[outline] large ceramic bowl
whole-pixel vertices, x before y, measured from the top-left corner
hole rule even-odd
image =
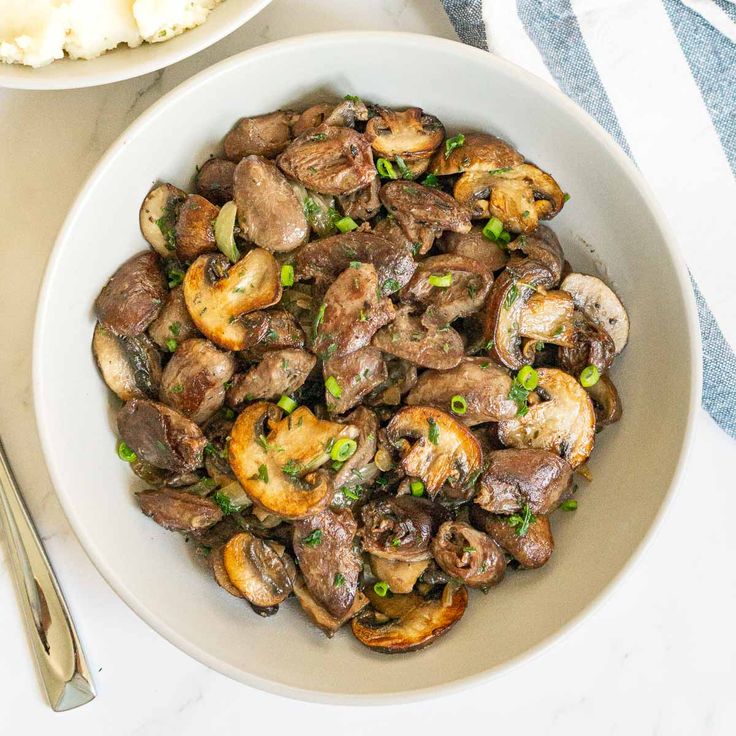
[[[205,23],[170,40],[153,44],[145,43],[136,48],[120,47],[92,60],[74,60],[67,58],[56,61],[44,67],[36,68],[0,63],[0,87],[42,90],[79,88],[111,83],[143,75],[169,66],[190,56],[212,45],[244,24],[272,1],[270,0],[225,0],[210,13]]]
[[[110,149],[82,190],[58,238],[40,298],[34,349],[34,384],[37,419],[50,472],[69,519],[87,553],[118,594],[158,632],[200,661],[245,683],[284,695],[329,702],[371,702],[409,699],[479,681],[520,662],[563,634],[593,606],[639,555],[678,481],[699,396],[700,374],[695,313],[687,275],[663,217],[633,164],[594,122],[558,92],[523,71],[488,54],[453,42],[406,34],[340,33],[299,38],[269,45],[233,57],[191,79],[150,108]],[[463,619],[450,633],[425,651],[391,658],[368,651],[345,630],[329,641],[308,623],[293,600],[274,618],[263,620],[216,586],[207,572],[195,565],[181,536],[168,533],[141,514],[131,494],[132,473],[116,456],[112,404],[92,360],[93,300],[106,279],[124,259],[146,246],[138,230],[138,207],[156,179],[189,186],[195,164],[209,155],[237,118],[347,93],[396,106],[417,105],[439,116],[451,131],[490,130],[511,141],[530,159],[552,172],[573,198],[553,224],[575,269],[605,274],[627,305],[632,325],[629,344],[614,370],[624,404],[624,420],[601,433],[591,466],[594,481],[581,489],[579,511],[552,517],[557,551],[542,570],[511,575],[487,596],[475,595]]]

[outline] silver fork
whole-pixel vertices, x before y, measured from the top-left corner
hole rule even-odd
[[[89,702],[95,698],[95,688],[72,619],[48,558],[30,516],[0,440],[0,519],[7,535],[10,563],[18,589],[21,606],[38,669],[51,706],[56,711],[66,711]]]

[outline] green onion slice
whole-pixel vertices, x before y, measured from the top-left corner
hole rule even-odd
[[[121,441],[118,446],[117,453],[121,460],[130,463],[134,462],[138,459],[136,453],[131,450],[125,442]]]
[[[420,497],[424,494],[425,488],[424,483],[420,480],[411,481],[410,486],[411,495],[416,497]]]
[[[578,506],[578,502],[574,499],[564,501],[559,508],[564,511],[572,511],[576,510]]]
[[[378,158],[376,162],[376,167],[380,177],[395,180],[399,178],[395,171],[391,162],[385,158]]]
[[[342,395],[342,389],[337,380],[333,376],[329,376],[325,382],[325,386],[327,390],[333,397],[338,398]]]
[[[445,141],[445,158],[448,158],[451,152],[456,148],[463,146],[465,141],[465,136],[461,133],[450,138]]]
[[[168,350],[168,351],[172,353],[175,352],[178,346],[177,340],[176,340],[172,338],[168,338],[165,343]]]
[[[600,378],[600,374],[599,369],[593,364],[587,366],[581,371],[579,379],[582,386],[586,388],[591,387],[597,383]]]
[[[335,225],[340,232],[343,233],[349,232],[358,228],[357,224],[352,218],[348,217],[343,217],[335,222]]]
[[[336,440],[330,452],[331,459],[338,462],[344,462],[356,452],[357,448],[357,444],[355,440],[348,438],[341,438]]]
[[[539,379],[537,371],[530,365],[524,365],[519,371],[517,375],[517,379],[521,386],[528,391],[532,391],[537,387]]]
[[[282,395],[277,403],[278,408],[279,407],[289,414],[290,414],[297,408],[298,404],[293,399],[286,395]]]
[[[451,273],[444,274],[431,274],[428,278],[429,283],[433,286],[443,288],[447,288],[452,284],[453,278]]]
[[[379,581],[374,584],[373,589],[376,594],[380,597],[385,597],[389,590],[389,585],[383,581]]]
[[[234,234],[234,230],[237,212],[237,208],[235,202],[231,200],[223,205],[215,221],[214,228],[216,243],[219,250],[233,263],[237,262],[240,258],[240,253],[235,243]]]
[[[487,238],[494,241],[499,239],[504,229],[502,221],[495,217],[491,217],[482,230],[483,235]]]
[[[461,395],[455,395],[451,397],[450,405],[451,409],[454,414],[460,415],[464,415],[467,410],[467,402],[465,398]]]
[[[289,264],[284,264],[281,268],[281,285],[288,287],[293,286],[294,282],[294,269],[293,265]]]

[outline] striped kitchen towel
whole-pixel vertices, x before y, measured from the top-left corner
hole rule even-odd
[[[504,57],[557,86],[600,123],[633,159],[658,197],[673,226],[690,269],[698,309],[704,352],[703,406],[726,432],[736,438],[736,295],[736,1],[732,0],[444,0],[444,6],[461,40]]]

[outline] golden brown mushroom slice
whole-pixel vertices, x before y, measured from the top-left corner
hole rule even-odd
[[[354,438],[359,434],[356,427],[317,419],[307,407],[300,406],[290,415],[281,419],[281,411],[268,402],[257,402],[247,407],[238,417],[232,428],[228,453],[231,467],[241,485],[249,497],[264,510],[287,519],[300,519],[315,513],[330,501],[333,486],[326,475],[316,470],[330,459],[329,448],[340,438]]]
[[[350,610],[340,617],[335,617],[322,607],[314,598],[309,591],[301,575],[297,575],[294,585],[294,593],[303,610],[316,626],[321,629],[330,639],[338,629],[368,605],[368,599],[361,590],[357,591]]]
[[[255,248],[230,267],[227,257],[223,255],[202,255],[189,267],[184,280],[184,295],[187,308],[197,328],[214,343],[229,350],[244,350],[247,346],[247,328],[237,319],[241,315],[273,305],[280,300],[282,292],[279,265],[271,253],[260,248]]]
[[[587,365],[594,365],[601,375],[611,366],[615,357],[615,345],[613,339],[603,327],[592,322],[585,314],[575,310],[573,323],[574,327],[572,343],[562,347],[558,353],[559,366],[565,371],[577,376]]]
[[[463,487],[481,467],[482,455],[480,444],[470,430],[448,414],[435,408],[426,406],[414,406],[400,409],[386,427],[387,438],[394,446],[405,448],[400,466],[408,476],[420,478],[424,482],[427,493],[431,496],[435,496],[446,482],[453,488]],[[416,440],[407,451],[402,440],[407,437]]]
[[[511,252],[518,250],[522,252],[529,258],[537,261],[546,266],[552,276],[550,288],[554,288],[559,285],[565,265],[565,259],[563,251],[556,234],[548,226],[540,225],[533,233],[516,237],[508,244],[508,248]]]
[[[390,559],[370,554],[369,559],[369,564],[374,575],[389,586],[390,591],[395,594],[402,594],[411,593],[417,580],[429,565],[429,559],[414,561],[408,561],[397,559]]]
[[[436,153],[430,167],[432,173],[441,176],[470,172],[482,172],[487,173],[499,170],[507,170],[523,163],[524,159],[522,155],[506,142],[495,136],[484,133],[467,133],[463,135],[462,145],[457,145],[448,152],[448,146],[444,145]]]
[[[571,347],[575,339],[574,303],[568,292],[560,291],[537,292],[530,295],[521,312],[519,326],[519,333],[522,337],[566,347]]]
[[[426,114],[419,107],[410,107],[403,111],[398,111],[382,107],[375,107],[376,115],[367,122],[365,134],[370,143],[376,156],[394,161],[399,156],[408,164],[423,160],[428,160],[444,139],[445,129],[439,119],[432,115]]]
[[[175,227],[179,212],[179,208],[187,197],[187,193],[171,184],[165,183],[153,188],[146,196],[141,206],[139,214],[139,222],[142,235],[154,251],[164,258],[170,258],[176,249]]]
[[[574,470],[585,461],[592,452],[595,439],[595,415],[592,402],[585,390],[575,378],[557,368],[539,368],[536,393],[541,400],[529,406],[528,413],[499,423],[498,428],[499,438],[504,445],[517,448],[541,448],[555,453],[566,460]]]
[[[400,618],[386,621],[386,615],[377,611],[372,607],[365,609],[352,620],[352,631],[356,638],[364,645],[376,651],[389,654],[408,652],[424,648],[446,633],[462,616],[466,608],[468,599],[467,589],[448,584],[441,597],[423,599],[413,595],[410,605]],[[403,598],[403,596],[395,596],[392,600]]]

